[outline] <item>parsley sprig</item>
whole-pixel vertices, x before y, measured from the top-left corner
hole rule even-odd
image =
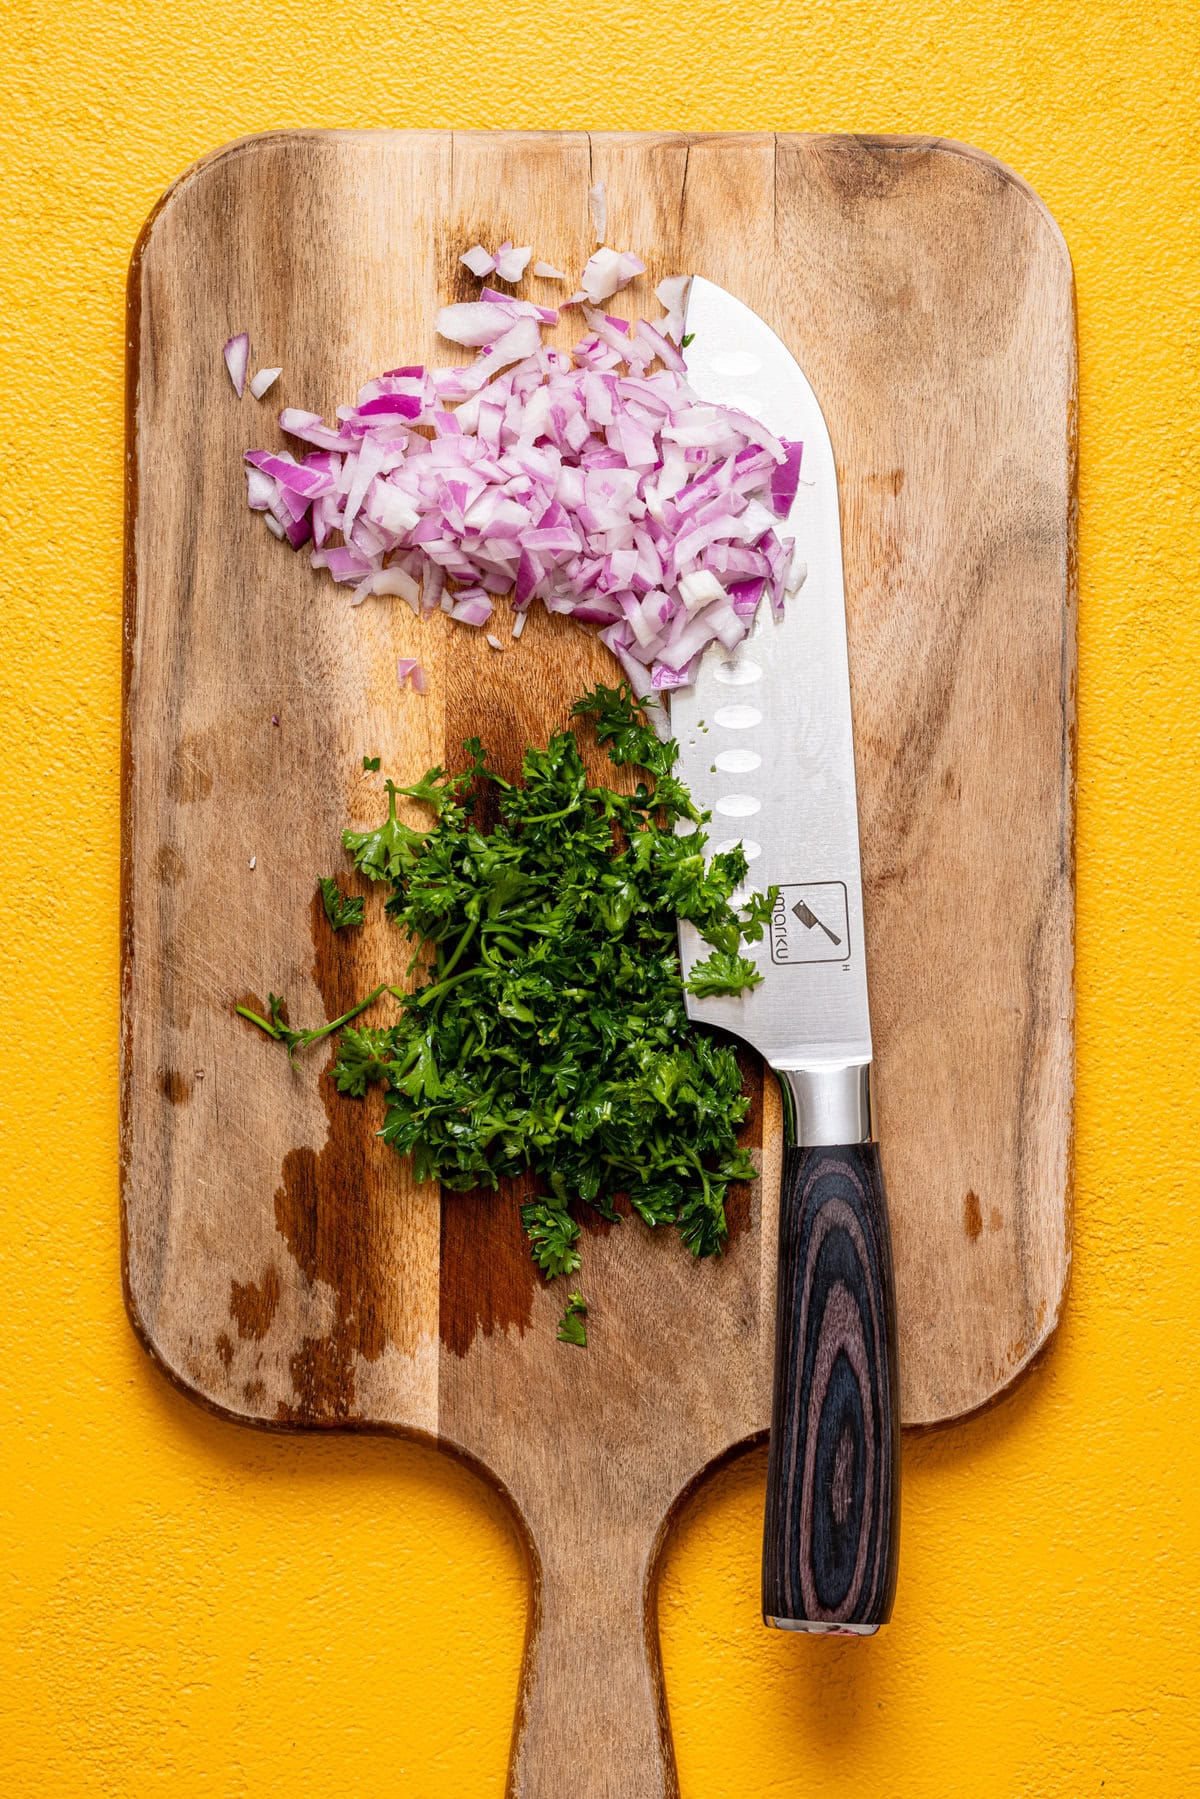
[[[294,1065],[296,1050],[302,1050],[330,1036],[372,1005],[389,987],[384,982],[340,1017],[319,1027],[298,1030],[290,1027],[283,1016],[286,1004],[283,998],[272,993],[268,994],[268,1016],[265,1018],[244,1004],[235,1007],[236,1014],[246,1019],[275,1040],[283,1043]]]
[[[574,1290],[568,1297],[563,1316],[558,1326],[557,1340],[563,1342],[586,1348],[587,1342],[586,1318],[588,1307],[580,1292]]]
[[[342,893],[334,877],[318,877],[318,884],[326,917],[333,931],[337,932],[344,928],[361,926],[364,920],[364,900],[362,896],[347,896]]]

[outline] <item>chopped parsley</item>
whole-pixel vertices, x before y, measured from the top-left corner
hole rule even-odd
[[[377,772],[380,768],[382,758],[378,755],[371,757],[364,754],[362,758],[362,768],[364,772]]]
[[[520,780],[510,784],[488,768],[478,740],[466,743],[467,768],[456,776],[436,767],[409,788],[387,782],[388,817],[373,830],[344,832],[343,844],[357,872],[390,887],[385,910],[417,949],[433,956],[414,992],[391,988],[401,1008],[394,1024],[344,1029],[363,1007],[314,1033],[288,1031],[273,998],[270,1020],[237,1009],[293,1050],[342,1028],[333,1075],[342,1093],[361,1097],[371,1083],[385,1089],[384,1141],[412,1159],[417,1178],[465,1191],[532,1171],[543,1191],[520,1210],[534,1260],[548,1280],[580,1270],[580,1206],[616,1221],[621,1199],[648,1227],[671,1227],[698,1258],[719,1252],[726,1235],[725,1203],[729,1182],[753,1178],[755,1166],[736,1138],[749,1106],[733,1049],[687,1019],[676,938],[679,918],[691,921],[712,952],[694,967],[689,988],[699,995],[737,993],[761,978],[741,946],[762,936],[774,894],[732,902],[748,871],[741,847],[706,858],[705,820],[674,773],[678,746],[659,739],[625,686],[596,688],[575,705],[573,718],[589,724],[614,766],[636,771],[632,793],[591,781],[573,729],[525,751]],[[431,827],[420,831],[396,817],[399,796],[415,799],[435,814]],[[585,1344],[582,1302],[573,1294],[558,1335]],[[491,829],[476,821],[477,798],[493,791]]]

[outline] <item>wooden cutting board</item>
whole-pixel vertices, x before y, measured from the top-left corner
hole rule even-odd
[[[436,306],[476,290],[457,256],[472,242],[510,237],[571,272],[591,253],[587,187],[606,181],[610,242],[647,258],[651,281],[683,269],[706,274],[758,309],[794,350],[823,404],[839,464],[881,1127],[895,1236],[905,1421],[930,1424],[984,1405],[1031,1360],[1056,1325],[1069,1264],[1072,1071],[1075,351],[1071,268],[1060,234],[1034,194],[987,156],[936,140],[286,132],[230,145],[181,178],[143,232],[131,273],[122,1062],[124,1273],[130,1314],[151,1355],[184,1388],[230,1417],[263,1425],[394,1428],[428,1436],[478,1461],[511,1498],[529,1545],[534,1592],[511,1785],[528,1798],[662,1795],[675,1790],[653,1620],[652,1571],[672,1509],[707,1468],[767,1428],[780,1124],[775,1086],[745,1057],[763,1180],[735,1197],[728,1254],[704,1266],[635,1223],[588,1226],[584,1283],[592,1307],[586,1353],[554,1342],[562,1295],[534,1273],[511,1194],[438,1197],[376,1140],[377,1106],[337,1098],[316,1056],[299,1074],[232,1011],[236,1000],[282,991],[295,1022],[323,1020],[405,964],[404,947],[376,915],[365,931],[332,937],[314,900],[314,876],[338,869],[341,826],[380,817],[380,777],[361,772],[364,752],[411,778],[478,730],[506,770],[610,664],[583,628],[542,616],[502,655],[440,616],[422,625],[400,601],[347,609],[346,594],[274,541],[245,507],[242,450],[275,444],[280,404],[331,411],[379,369],[448,357],[431,333]],[[254,366],[284,365],[266,404],[236,400],[220,360],[223,339],[248,328]],[[397,690],[395,655],[420,655],[432,677],[426,697]]]

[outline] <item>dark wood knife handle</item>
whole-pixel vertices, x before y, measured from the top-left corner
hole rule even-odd
[[[787,1147],[781,1195],[775,1372],[763,1557],[763,1610],[766,1621],[783,1628],[871,1633],[890,1617],[896,1580],[899,1510],[899,1419],[894,1285],[889,1227],[878,1147],[870,1141],[847,1147]]]

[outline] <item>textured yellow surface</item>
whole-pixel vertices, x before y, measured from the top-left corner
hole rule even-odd
[[[0,1763],[8,1795],[501,1795],[523,1620],[524,1577],[504,1511],[476,1481],[425,1450],[386,1441],[261,1439],[209,1419],[157,1379],[126,1327],[118,1286],[116,1136],[117,854],[124,268],[139,224],[171,177],[226,138],[285,124],[854,129],[945,133],[995,152],[1033,182],[1061,223],[1077,263],[1082,351],[1077,1213],[1074,1279],[1058,1340],[1016,1392],[984,1417],[905,1445],[905,1538],[895,1623],[869,1644],[792,1640],[763,1633],[755,1617],[763,1460],[742,1462],[695,1501],[667,1557],[660,1612],[684,1799],[867,1792],[891,1796],[1175,1795],[1200,1790],[1195,1713],[1200,1706],[1200,1471],[1196,1407],[1198,948],[1195,854],[1200,613],[1197,609],[1197,34],[1188,0],[1021,4],[710,0],[565,11],[535,1],[195,5],[4,3],[3,298],[0,315],[7,439],[0,503],[0,737],[8,890],[0,948],[3,1225]]]

